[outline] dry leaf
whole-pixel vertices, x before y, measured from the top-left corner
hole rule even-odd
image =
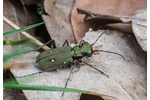
[[[3,5],[4,3],[3,10],[4,8],[4,13],[3,15],[13,22],[20,27],[22,27],[33,24],[33,23],[37,22],[38,18],[32,13],[29,11],[26,12],[21,5],[16,6],[17,3],[14,3],[8,0],[4,0],[4,1]],[[4,32],[12,30],[9,26],[4,23]],[[28,31],[31,33],[33,33],[33,30]]]
[[[136,11],[135,15],[133,16],[136,17],[141,18],[146,19],[141,21],[136,20],[132,21],[132,29],[135,36],[139,44],[144,51],[147,51],[147,10],[143,9],[144,10],[140,10]]]
[[[145,52],[147,49],[147,28],[146,23],[147,21],[145,17],[147,16],[146,13],[146,12],[147,11],[143,10],[142,14],[139,14],[139,12],[137,17],[137,14],[132,17],[126,16],[127,17],[119,16],[105,15],[101,14],[97,14],[87,11],[79,9],[77,9],[78,13],[81,14],[85,14],[84,22],[85,22],[94,30],[100,29],[98,28],[101,26],[107,24],[121,23],[125,24],[129,23],[132,24],[132,28],[133,32],[134,33],[137,40],[140,45]],[[113,27],[109,28],[109,29],[113,29],[111,28]]]
[[[23,68],[27,66],[29,64],[27,63],[15,63],[7,62],[3,64],[3,69],[9,69],[14,67],[18,67]]]
[[[75,0],[64,0],[66,1],[62,0],[45,0],[44,3],[45,11],[46,11],[48,15],[43,15],[43,18],[46,23],[46,26],[50,35],[53,40],[55,40],[56,46],[62,46],[65,41],[66,40],[67,40],[72,43],[75,43],[74,35],[73,35],[70,19],[70,15],[74,1]]]
[[[73,27],[74,35],[77,41],[83,37],[86,31],[88,31],[89,27],[88,25],[84,23],[84,16],[82,15],[78,15],[76,9],[78,8],[95,13],[99,14],[110,15],[128,16],[132,16],[136,10],[141,9],[143,9],[147,7],[147,1],[145,0],[139,0],[138,2],[134,0],[127,0],[123,1],[121,0],[113,0],[109,1],[99,0],[76,0],[75,4],[72,11],[71,20]],[[116,28],[117,26],[117,29],[123,30],[127,32],[132,32],[132,30],[131,25],[127,25],[118,24],[114,25],[113,26],[113,28]],[[112,26],[112,24],[111,27],[105,27],[107,28],[111,28]]]
[[[80,67],[79,71],[73,73],[69,82],[67,87],[70,88],[75,88],[85,90],[87,90],[113,96],[117,98],[119,100],[146,100],[147,94],[147,86],[146,82],[147,74],[147,70],[146,65],[147,67],[146,58],[146,53],[139,47],[133,34],[125,34],[120,32],[114,31],[109,31],[109,32],[105,34],[99,39],[95,45],[96,46],[101,46],[97,49],[104,50],[115,52],[122,54],[125,58],[126,59],[123,59],[119,56],[114,54],[99,52],[99,54],[94,55],[88,59],[84,59],[87,63],[91,64],[102,71],[109,75],[109,78],[106,77],[90,67],[86,65],[82,64],[79,65]],[[29,84],[36,85],[55,86],[64,87],[65,85],[66,80],[69,76],[70,68],[65,68],[63,69],[58,71],[54,71],[46,72],[29,77],[30,81],[26,81],[22,79],[17,79],[19,83]],[[52,100],[78,100],[80,94],[76,93],[69,93],[65,92],[64,96],[62,98],[62,92],[57,92],[35,91],[30,91],[26,90],[28,91],[23,91],[25,94],[28,100],[34,100],[32,99],[43,100],[47,99]],[[28,60],[31,62],[30,66],[26,67],[24,70],[15,68],[16,69],[12,69],[12,72],[15,73],[15,76],[22,76],[31,74],[40,71],[39,69],[35,67],[35,61],[37,54],[33,57],[30,57],[30,53],[26,55],[25,59],[20,59],[24,61]],[[89,31],[84,38],[84,40],[92,44],[103,31]],[[77,65],[74,70],[74,71],[78,70],[78,69]]]
[[[122,59],[118,56],[113,54],[101,53],[97,55],[93,55],[88,62],[109,75],[110,77],[108,78],[86,65],[80,65],[80,70],[74,73],[73,73],[67,87],[93,91],[96,92],[114,96],[115,97],[119,99],[117,100],[146,100],[147,94],[147,87],[146,80],[147,76],[146,75],[147,71],[146,64],[146,53],[141,50],[137,44],[137,43],[133,35],[134,34],[126,34],[114,31],[110,31],[110,34],[108,33],[102,36],[98,42],[97,41],[96,46],[98,46],[103,45],[99,49],[107,50],[115,52],[122,54],[125,58],[125,60]],[[26,81],[27,84],[37,85],[56,86],[64,87],[67,77],[68,79],[70,69],[66,68],[58,71],[48,72],[43,73],[39,75],[31,76],[30,80]],[[70,100],[75,99],[73,100],[78,100],[79,95],[76,93],[67,93],[62,97],[62,93],[60,92],[55,92],[35,91],[31,91],[27,90],[29,91],[23,91],[25,94],[28,100],[32,100],[34,99],[39,100],[43,100],[47,99],[52,100]],[[24,69],[16,68],[12,68],[11,70],[14,74],[16,76],[22,76],[27,75],[41,71],[34,66],[36,66],[35,61],[36,58],[39,53],[32,52],[22,56],[15,60],[20,61],[29,62],[29,66]],[[90,43],[93,43],[98,36],[99,36],[102,31],[98,32],[89,32],[87,33],[85,38],[84,39]],[[80,26],[81,24],[85,24],[83,23],[76,22],[78,23],[79,27],[84,29],[85,26]],[[54,15],[53,9],[50,13],[52,13],[50,16],[58,17]],[[76,29],[75,31],[79,31],[82,33],[86,32],[85,31]],[[56,8],[50,2],[49,6],[54,7],[52,9]],[[22,79],[18,79],[18,83],[22,83]],[[82,21],[84,16],[81,17],[83,18],[76,18],[81,20],[80,22]],[[135,1],[134,3],[139,3],[140,1],[139,2]],[[96,2],[90,1],[94,4]],[[79,2],[83,5],[85,3]],[[112,3],[114,1],[108,1]],[[106,10],[104,7],[102,10]],[[58,23],[55,25],[59,25]],[[55,30],[54,33],[52,34],[55,34]],[[10,48],[6,49],[9,50]],[[89,7],[88,3],[87,4]],[[126,6],[128,5],[123,5]],[[57,39],[56,42],[57,44]],[[61,44],[63,43],[58,43]]]

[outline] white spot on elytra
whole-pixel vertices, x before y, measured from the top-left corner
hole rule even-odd
[[[53,59],[50,60],[53,62],[55,62],[55,60]]]

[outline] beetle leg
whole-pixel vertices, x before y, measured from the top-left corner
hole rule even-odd
[[[79,46],[83,46],[81,45],[85,42],[82,38],[79,43]]]
[[[39,47],[34,51],[36,51],[42,48],[42,47],[51,43],[53,43],[54,47],[57,47],[55,45],[55,41],[53,40],[51,40],[49,41],[43,45]]]
[[[65,87],[63,88],[66,88],[69,80],[70,80],[71,75],[74,68],[74,66],[71,66],[71,71],[70,69],[69,78],[68,76],[67,80],[65,84]],[[62,97],[64,95],[64,91],[63,90]]]
[[[80,66],[78,69],[72,72],[73,73],[75,73],[79,71],[80,70]]]
[[[76,60],[74,62],[74,66],[76,66],[77,70],[76,70],[71,73],[75,73],[79,71],[81,67],[80,66],[80,61]]]
[[[67,40],[65,40],[64,44],[62,45],[63,47],[66,43],[68,47],[69,45],[69,41]]]
[[[44,72],[42,71],[34,73],[28,75],[15,77],[16,78],[23,78],[31,76],[38,74],[40,74]]]
[[[52,39],[51,45],[52,43],[51,47],[52,49],[57,47],[56,46],[54,39],[53,41]]]

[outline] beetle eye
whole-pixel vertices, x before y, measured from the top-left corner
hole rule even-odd
[[[92,55],[91,51],[87,53],[87,56],[89,57],[93,56]]]

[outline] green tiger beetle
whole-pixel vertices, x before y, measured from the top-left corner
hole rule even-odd
[[[101,51],[99,52],[104,52],[116,54],[120,56],[124,59],[124,58],[121,54],[113,52],[100,50],[94,50],[95,48],[93,46],[104,33],[106,33],[107,30],[105,31],[98,37],[94,43],[90,44],[87,42],[83,40],[81,40],[79,44],[75,45],[74,47],[70,47],[69,44],[70,43],[66,40],[63,45],[64,46],[60,47],[44,51],[38,55],[36,59],[37,65],[38,68],[44,71],[49,71],[58,69],[65,66],[66,67],[72,65],[75,60],[80,61],[78,62],[82,62],[88,65],[90,65],[85,62],[80,60],[84,57],[90,57],[94,54],[93,53],[97,52]],[[108,75],[94,67],[93,68],[95,69],[101,73],[102,74],[107,76],[108,77],[110,76]],[[54,44],[54,40],[50,40],[52,41],[49,41],[49,43],[53,42]],[[67,46],[64,45],[67,44]],[[93,66],[89,66],[91,67]]]
[[[74,67],[73,65],[75,61],[80,62],[78,63],[83,63],[93,68],[102,74],[108,77],[110,76],[106,74],[102,71],[96,68],[90,64],[87,63],[81,60],[84,57],[90,57],[96,52],[104,52],[116,54],[120,56],[124,59],[124,58],[121,54],[113,52],[101,50],[95,50],[95,48],[93,46],[104,33],[109,30],[107,30],[100,34],[99,36],[95,41],[94,43],[90,44],[82,39],[79,43],[72,47],[70,46],[68,41],[66,40],[63,45],[64,46],[60,47],[44,51],[38,55],[36,59],[37,67],[42,70],[45,71],[50,71],[58,69],[63,67],[72,66],[70,73],[65,85],[65,89],[67,86],[67,84],[69,80]],[[44,45],[43,46],[47,45],[48,44],[53,43],[54,47],[57,47],[55,46],[55,42],[56,41],[52,40],[50,41]],[[35,74],[30,74],[32,75],[37,74],[37,73],[33,73]],[[35,50],[37,50],[41,48],[40,46],[39,48]],[[43,72],[38,72],[38,73],[42,73]],[[65,92],[63,92],[62,97],[64,93]],[[29,76],[31,75],[26,75]],[[68,46],[65,46],[66,45]]]
[[[65,66],[65,67],[70,66],[72,66],[75,61],[77,61],[81,63],[81,62],[93,68],[102,74],[108,77],[110,76],[106,74],[100,70],[89,64],[81,60],[84,57],[90,57],[96,52],[104,52],[116,54],[120,56],[124,59],[124,58],[121,54],[113,52],[101,50],[94,50],[94,47],[93,46],[104,33],[106,33],[107,30],[105,31],[98,37],[94,43],[90,44],[82,39],[79,43],[80,44],[77,44],[73,47],[70,46],[68,41],[66,40],[63,45],[64,46],[60,47],[49,50],[44,51],[38,55],[36,59],[37,65],[38,68],[44,71],[49,71],[58,69]],[[70,78],[73,68],[74,67],[71,67],[71,71],[70,72],[69,77],[66,82],[65,87],[65,89]],[[51,43],[55,44],[54,40],[52,40],[50,41],[48,42]],[[64,45],[66,44],[67,46]]]

